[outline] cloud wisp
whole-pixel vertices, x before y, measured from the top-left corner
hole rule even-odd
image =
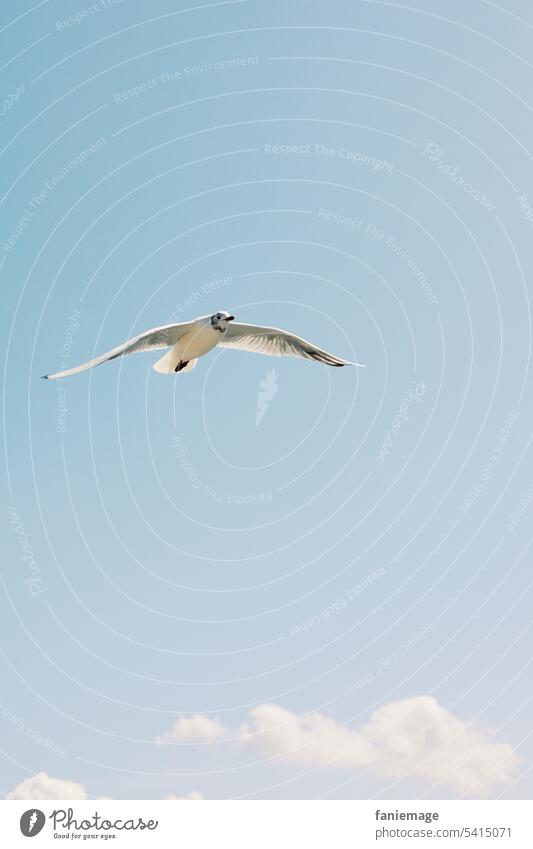
[[[212,742],[226,735],[226,730],[218,719],[212,719],[204,715],[198,714],[189,717],[179,717],[170,731],[156,737],[156,743],[160,744],[182,742]]]
[[[85,788],[80,784],[67,779],[50,777],[46,772],[40,772],[19,783],[6,797],[11,800],[87,800],[89,797]],[[184,796],[170,795],[163,798],[166,800],[204,800],[203,794],[197,790],[193,790]],[[102,799],[111,797],[98,797]]]
[[[356,771],[371,769],[383,777],[404,778],[414,777],[430,783],[446,785],[457,793],[473,796],[487,796],[496,786],[508,783],[513,779],[519,758],[509,744],[494,741],[490,730],[462,720],[439,705],[432,696],[420,696],[385,704],[375,711],[367,722],[354,729],[339,725],[335,720],[317,712],[297,714],[274,704],[259,705],[250,712],[251,723],[240,728],[242,744],[256,748],[288,765],[303,767],[338,767]]]
[[[67,779],[53,778],[49,776],[46,772],[40,772],[20,782],[8,795],[6,799],[15,800],[54,800],[58,799],[79,800],[83,800],[87,799],[87,793],[82,785]]]
[[[521,759],[509,744],[495,740],[491,729],[463,720],[444,708],[431,696],[417,696],[384,704],[372,713],[368,721],[354,728],[341,725],[333,718],[316,711],[298,714],[276,704],[261,704],[249,711],[249,721],[234,731],[227,729],[218,719],[200,714],[178,718],[170,730],[155,738],[157,744],[188,743],[212,743],[223,738],[243,748],[253,749],[287,766],[306,769],[333,768],[344,769],[356,774],[369,770],[385,778],[416,779],[430,785],[447,787],[459,795],[485,798],[498,788],[512,783]],[[88,794],[82,785],[67,779],[50,777],[44,772],[40,772],[17,785],[6,798],[15,800],[88,799]],[[168,800],[203,800],[201,791],[194,790],[185,796],[169,795]]]

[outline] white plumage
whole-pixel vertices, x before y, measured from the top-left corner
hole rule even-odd
[[[79,373],[106,362],[135,353],[170,348],[152,367],[158,372],[165,374],[190,372],[196,365],[199,358],[217,346],[244,350],[271,356],[289,356],[305,358],[333,366],[360,365],[335,356],[300,337],[277,328],[234,323],[234,317],[225,311],[221,311],[211,316],[202,316],[190,322],[166,325],[149,330],[127,341],[108,352],[76,367],[44,376],[45,379],[56,379]]]

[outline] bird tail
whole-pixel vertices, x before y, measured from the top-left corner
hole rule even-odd
[[[179,355],[174,348],[168,352],[153,365],[154,370],[162,374],[174,374],[179,363]],[[197,359],[192,359],[188,361],[187,365],[181,368],[178,373],[185,373],[193,370],[197,363]]]

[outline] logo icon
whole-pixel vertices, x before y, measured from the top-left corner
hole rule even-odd
[[[256,426],[259,425],[271,402],[277,394],[279,388],[277,384],[278,375],[275,369],[267,372],[264,379],[259,382],[258,386],[260,391],[258,392],[257,401]]]
[[[20,830],[25,837],[33,837],[40,833],[44,826],[46,821],[45,813],[38,809],[30,809],[23,813],[20,819]]]

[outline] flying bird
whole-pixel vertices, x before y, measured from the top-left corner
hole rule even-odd
[[[166,325],[149,330],[125,342],[112,350],[76,367],[42,376],[50,380],[65,377],[85,371],[103,363],[135,353],[167,348],[171,349],[152,366],[159,373],[166,374],[190,372],[196,366],[198,359],[217,346],[244,350],[271,356],[290,356],[313,360],[331,366],[340,367],[348,365],[361,366],[333,355],[298,336],[277,328],[237,323],[234,316],[224,310],[211,315],[199,317],[190,322]]]

